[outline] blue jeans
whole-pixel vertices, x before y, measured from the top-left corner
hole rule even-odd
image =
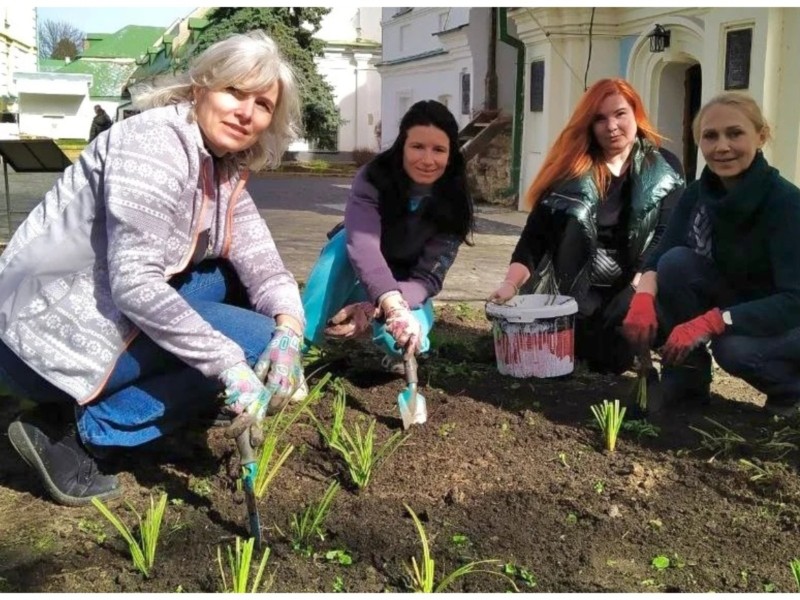
[[[217,397],[223,388],[217,380],[208,378],[159,346],[141,332],[118,359],[99,397],[86,406],[77,406],[75,410],[78,430],[83,441],[92,446],[138,446],[171,432],[200,415],[216,410],[221,404]],[[213,327],[241,346],[250,365],[254,365],[273,335],[274,320],[246,308],[246,297],[236,275],[224,262],[207,261],[175,277],[169,282],[187,302]],[[16,394],[39,403],[54,402],[75,404],[74,399],[39,376],[0,342],[0,376]]]
[[[756,337],[723,333],[711,342],[711,351],[716,361],[727,372],[742,379],[763,393],[776,398],[783,396],[800,396],[800,327],[775,336]],[[736,295],[718,271],[713,261],[686,247],[676,247],[665,253],[659,261],[657,270],[658,286],[658,313],[663,337],[669,334],[673,327],[691,319],[715,307],[723,307],[737,302]],[[701,354],[707,354],[705,347],[694,350],[688,361],[691,366],[703,364],[704,360]]]
[[[303,305],[307,323],[305,331],[305,339],[318,346],[324,342],[324,330],[329,319],[346,305],[367,300],[366,291],[358,279],[347,255],[346,242],[346,233],[343,228],[326,244],[310,274],[303,295]],[[434,317],[432,301],[429,297],[423,305],[412,311],[413,316],[417,319],[421,327],[420,352],[427,352],[430,347],[429,334],[434,322]],[[381,348],[385,354],[400,357],[403,350],[396,348],[394,339],[381,322],[373,321],[373,342]]]

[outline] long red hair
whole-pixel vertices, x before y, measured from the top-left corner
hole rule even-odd
[[[643,137],[656,146],[660,145],[662,138],[647,118],[641,98],[628,82],[620,78],[606,78],[596,82],[584,93],[566,125],[549,151],[540,170],[526,193],[525,200],[526,207],[532,210],[541,197],[552,189],[556,183],[580,177],[591,170],[593,179],[602,197],[609,182],[610,174],[602,158],[602,153],[594,142],[592,127],[601,104],[609,95],[620,94],[631,106],[638,129],[637,136]]]

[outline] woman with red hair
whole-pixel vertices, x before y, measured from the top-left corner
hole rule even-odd
[[[519,293],[522,286],[528,293],[558,293],[575,297],[579,308],[576,324],[576,357],[587,361],[589,368],[596,371],[620,373],[631,367],[635,354],[619,330],[640,278],[641,265],[656,246],[665,229],[671,211],[684,190],[683,168],[675,155],[659,146],[662,139],[646,116],[641,99],[629,83],[621,79],[602,79],[585,92],[565,127],[548,153],[540,170],[526,194],[526,203],[531,211],[503,281],[488,300],[503,304]]]

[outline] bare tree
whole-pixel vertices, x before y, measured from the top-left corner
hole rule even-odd
[[[73,58],[82,50],[85,33],[68,22],[48,20],[39,23],[39,56],[43,58],[55,58],[62,59],[66,57]]]

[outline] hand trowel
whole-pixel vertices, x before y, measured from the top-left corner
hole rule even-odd
[[[407,387],[398,394],[397,402],[405,431],[413,424],[424,424],[427,420],[427,411],[425,398],[418,390],[417,360],[413,348],[413,343],[409,343],[409,347],[404,354],[404,359],[405,375]]]

